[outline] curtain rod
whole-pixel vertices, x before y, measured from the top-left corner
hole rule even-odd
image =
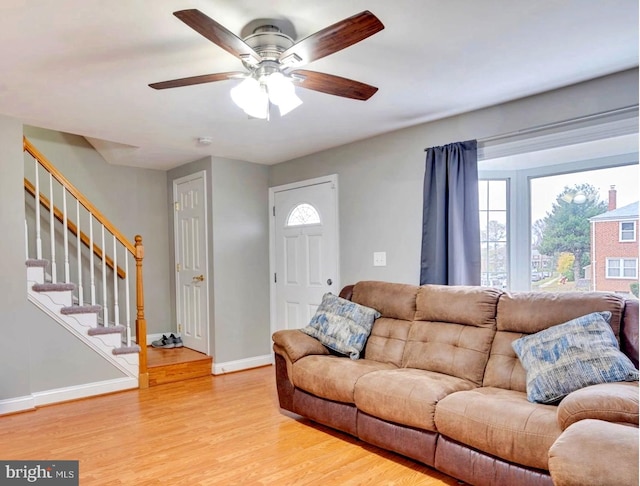
[[[478,144],[483,143],[492,142],[497,140],[506,139],[517,136],[530,134],[549,129],[557,128],[577,123],[619,114],[624,114],[638,111],[638,104],[590,115],[570,119],[558,122],[551,123],[514,131],[498,135],[478,139]]]

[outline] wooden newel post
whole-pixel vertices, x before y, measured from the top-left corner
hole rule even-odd
[[[149,379],[147,367],[147,337],[146,322],[144,314],[144,301],[143,278],[142,264],[144,256],[144,248],[142,242],[142,237],[136,234],[135,240],[136,282],[136,303],[137,307],[136,324],[136,335],[137,343],[140,347],[139,360],[139,388],[148,388],[149,384]]]

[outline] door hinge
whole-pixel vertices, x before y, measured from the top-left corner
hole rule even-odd
[[[277,283],[277,275],[278,274],[274,273],[274,283]]]
[[[276,209],[274,205],[272,208],[272,213],[275,218],[276,213]]]
[[[182,324],[178,323],[177,326],[177,332],[180,333],[182,332]]]
[[[177,265],[176,263],[176,271],[179,272],[181,271],[181,266],[179,262]]]
[[[175,211],[179,211],[180,209],[180,203],[178,202],[174,202],[174,209]]]

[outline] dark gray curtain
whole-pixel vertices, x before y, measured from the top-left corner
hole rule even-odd
[[[471,140],[426,149],[426,166],[424,183],[423,230],[420,284],[469,285],[480,285],[480,247],[477,162],[477,140]]]

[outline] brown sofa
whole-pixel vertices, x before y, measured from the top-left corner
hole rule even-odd
[[[623,351],[638,367],[638,303],[613,294],[593,293],[509,293],[482,287],[417,286],[391,283],[364,281],[345,288],[340,296],[380,311],[381,317],[376,320],[360,360],[354,360],[334,354],[317,340],[298,330],[281,330],[273,334],[277,388],[281,407],[380,447],[405,455],[472,485],[539,485],[638,484],[638,382],[624,382],[595,385],[572,392],[557,405],[530,403],[526,396],[526,373],[510,344],[516,339],[595,311],[611,311],[611,325]],[[624,445],[625,454],[617,449]]]

